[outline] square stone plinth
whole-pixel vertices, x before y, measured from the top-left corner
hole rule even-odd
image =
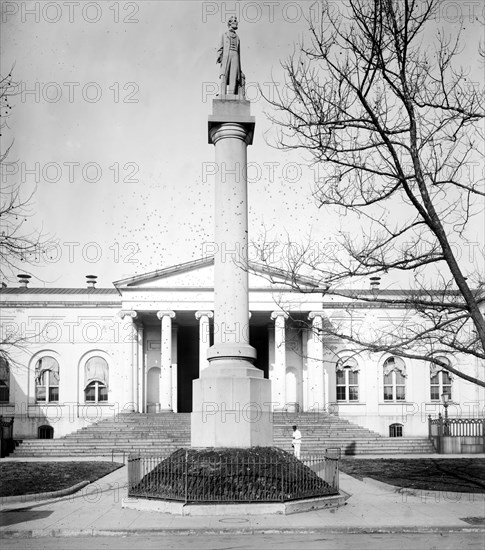
[[[250,102],[235,95],[229,94],[213,100],[213,114],[208,117],[208,142],[212,143],[210,135],[211,129],[222,124],[233,123],[244,125],[247,129],[250,136],[247,144],[252,144],[255,124],[255,118],[250,115]]]
[[[196,448],[209,447],[234,447],[273,446],[273,431],[271,409],[271,383],[268,379],[245,376],[219,376],[211,377],[206,376],[193,381],[193,412],[191,416],[191,445]]]

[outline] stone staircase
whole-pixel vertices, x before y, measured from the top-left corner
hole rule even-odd
[[[274,445],[291,452],[292,426],[296,424],[302,434],[302,441],[301,454],[323,453],[327,448],[341,448],[341,456],[363,455],[367,454],[386,455],[423,454],[436,452],[431,441],[426,438],[418,437],[411,438],[405,437],[386,437],[337,416],[321,413],[273,413],[274,427]]]
[[[166,455],[181,447],[186,447],[190,445],[190,413],[167,413],[159,414],[123,413],[114,418],[104,419],[58,439],[40,439],[24,440],[15,451],[12,457],[53,456],[116,456],[129,453],[134,453],[144,455]]]
[[[117,456],[128,453],[134,453],[144,455],[166,455],[181,447],[190,447],[190,413],[167,413],[155,414],[125,413],[113,418],[103,420],[58,439],[44,440],[24,440],[17,448],[12,456],[19,458],[25,457],[94,456]],[[327,448],[341,448],[341,455],[361,455],[365,454],[396,455],[435,452],[431,442],[424,438],[389,438],[333,415],[308,413],[291,414],[287,413],[274,413],[274,445],[291,452],[291,443],[292,425],[297,424],[303,436],[302,454],[315,454],[323,452]]]

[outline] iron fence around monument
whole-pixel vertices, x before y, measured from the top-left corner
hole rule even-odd
[[[168,457],[131,455],[128,458],[128,497],[133,498],[162,499],[167,500],[204,503],[233,502],[282,502],[301,499],[335,495],[339,493],[339,467],[340,449],[327,449],[324,453],[302,456],[300,461],[287,452],[277,450],[286,455],[284,461],[263,455],[236,457],[220,457],[216,451],[204,455],[194,454],[189,449],[180,449]]]

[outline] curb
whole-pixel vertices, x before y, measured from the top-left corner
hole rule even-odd
[[[50,499],[69,495],[78,491],[91,483],[90,481],[86,480],[64,489],[53,491],[38,493],[19,495],[0,497],[0,505],[4,505],[20,503],[25,503],[33,501],[36,502],[42,500]]]
[[[208,529],[204,528],[198,529],[188,529],[184,528],[178,529],[147,529],[125,530],[112,530],[94,529],[80,530],[64,529],[12,531],[0,531],[0,538],[31,538],[54,537],[79,537],[83,536],[104,537],[123,537],[156,535],[163,536],[185,536],[218,535],[261,535],[284,534],[396,534],[455,533],[485,533],[485,529],[480,527],[459,526],[453,527],[448,526],[428,527],[414,527],[391,526],[382,528],[376,527],[353,527],[303,528],[260,528]]]

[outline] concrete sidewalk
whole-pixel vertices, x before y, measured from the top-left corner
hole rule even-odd
[[[392,486],[377,482],[364,483],[341,472],[339,487],[351,495],[346,504],[338,509],[313,511],[289,515],[225,516],[210,517],[176,516],[154,512],[145,512],[121,508],[121,500],[127,496],[127,468],[125,466],[72,495],[50,500],[9,504],[3,503],[1,507],[0,537],[16,536],[27,537],[119,534],[126,535],[157,532],[166,534],[201,533],[208,534],[229,532],[233,533],[276,532],[377,532],[484,531],[485,499],[483,494],[447,493],[419,491],[399,490]]]

